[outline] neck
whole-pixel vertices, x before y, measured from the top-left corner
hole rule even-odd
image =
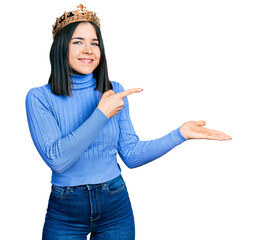
[[[93,87],[97,86],[96,85],[96,80],[93,76],[93,73],[87,74],[82,74],[76,75],[78,74],[71,73],[70,76],[72,83],[73,81],[73,86],[72,88],[73,90],[82,89]]]

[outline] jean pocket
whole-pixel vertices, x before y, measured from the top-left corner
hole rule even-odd
[[[52,184],[51,190],[52,188],[51,193],[54,197],[55,197],[59,199],[66,199],[69,195],[70,194],[69,187],[61,187],[53,185]]]
[[[106,183],[106,189],[109,195],[110,194],[112,195],[117,194],[119,193],[126,188],[126,185],[122,177],[120,176]]]

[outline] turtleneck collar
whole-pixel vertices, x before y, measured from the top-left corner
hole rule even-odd
[[[71,77],[73,82],[73,87],[71,84],[71,88],[72,90],[81,89],[92,87],[95,87],[96,85],[96,80],[93,76],[93,73],[89,74],[81,75],[70,74]]]

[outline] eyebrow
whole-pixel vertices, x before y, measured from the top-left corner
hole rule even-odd
[[[76,37],[71,39],[72,40],[76,39],[81,40],[85,40],[85,38],[80,37]],[[96,38],[91,39],[94,41],[100,41]]]

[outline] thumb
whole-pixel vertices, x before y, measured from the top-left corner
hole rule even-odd
[[[199,126],[205,126],[206,124],[207,123],[203,120],[199,120],[201,121],[195,121],[195,123]]]
[[[108,96],[106,97],[116,94],[112,91],[114,90],[109,90],[103,93],[105,94],[103,95]]]

